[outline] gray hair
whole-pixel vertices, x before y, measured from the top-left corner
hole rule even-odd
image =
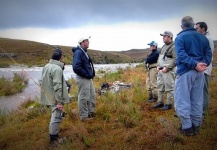
[[[193,18],[189,16],[185,16],[182,20],[181,23],[183,28],[185,28],[194,27],[194,23]]]

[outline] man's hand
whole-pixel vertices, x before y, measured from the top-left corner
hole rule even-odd
[[[162,72],[164,73],[168,72],[167,68],[165,67],[163,67]]]
[[[60,110],[64,109],[63,108],[63,105],[61,104],[57,104],[57,108]]]
[[[195,68],[197,71],[202,72],[205,70],[206,70],[207,66],[207,64],[206,63],[198,62]]]

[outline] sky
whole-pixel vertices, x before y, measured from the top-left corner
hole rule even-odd
[[[175,37],[181,30],[181,19],[186,16],[190,16],[193,17],[195,23],[201,21],[207,22],[209,32],[214,40],[217,40],[217,28],[216,30],[217,21],[216,17],[217,13],[217,0],[0,0],[0,37],[6,38],[26,40],[39,42],[53,45],[76,46],[78,45],[78,40],[82,37],[87,37],[91,36],[89,48],[92,49],[104,51],[121,51],[133,49],[139,49],[148,48],[147,44],[154,40],[158,43],[158,47],[162,47],[164,43],[160,34],[166,31],[171,31]]]

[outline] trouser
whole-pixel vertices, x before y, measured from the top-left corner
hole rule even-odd
[[[175,82],[174,103],[175,101],[174,106],[177,114],[180,119],[182,125],[182,129],[186,129],[192,127],[192,123],[196,125],[196,126],[200,126],[202,114],[203,104],[203,94],[204,78],[204,74],[195,70],[191,70],[186,73],[177,76]]]
[[[61,117],[62,110],[57,109],[57,108],[56,106],[52,106],[51,109],[52,110],[51,114],[52,112],[51,116],[49,128],[49,134],[52,135],[58,135],[60,129],[59,128],[59,124],[60,124],[62,120],[62,115]]]
[[[166,104],[172,104],[172,101],[174,93],[173,94],[174,90],[174,86],[175,74],[171,71],[166,72],[168,73],[164,73],[161,71],[158,72],[157,81],[158,96],[158,100],[157,103],[164,103],[163,96],[164,98],[164,92],[166,92],[167,96]]]
[[[203,93],[204,91],[203,100],[203,112],[204,114],[208,111],[209,107],[209,97],[210,99],[209,92],[209,76],[208,75],[204,73],[204,78],[205,76],[204,80],[204,84]]]
[[[78,86],[78,108],[80,119],[81,120],[87,118],[89,113],[94,113],[95,111],[96,96],[95,92],[95,88],[94,88],[92,79],[77,78],[76,81],[76,82]]]
[[[146,87],[149,92],[152,94],[149,94],[153,96],[153,98],[157,98],[158,93],[157,88],[157,72],[156,68],[151,68],[151,69],[147,71],[146,83]]]

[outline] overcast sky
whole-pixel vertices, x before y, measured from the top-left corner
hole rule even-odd
[[[182,18],[187,15],[192,16],[195,22],[204,21],[208,24],[208,28],[214,40],[217,40],[217,28],[216,30],[217,21],[216,17],[217,13],[217,0],[0,0],[0,37],[29,40],[55,45],[76,46],[79,38],[83,36],[91,36],[90,43],[90,48],[98,50],[105,50],[116,51],[127,50],[135,48],[147,48],[150,41],[155,40],[159,45],[160,48],[163,44],[162,38],[160,34],[167,30],[172,31],[175,37],[181,30],[180,24]]]

